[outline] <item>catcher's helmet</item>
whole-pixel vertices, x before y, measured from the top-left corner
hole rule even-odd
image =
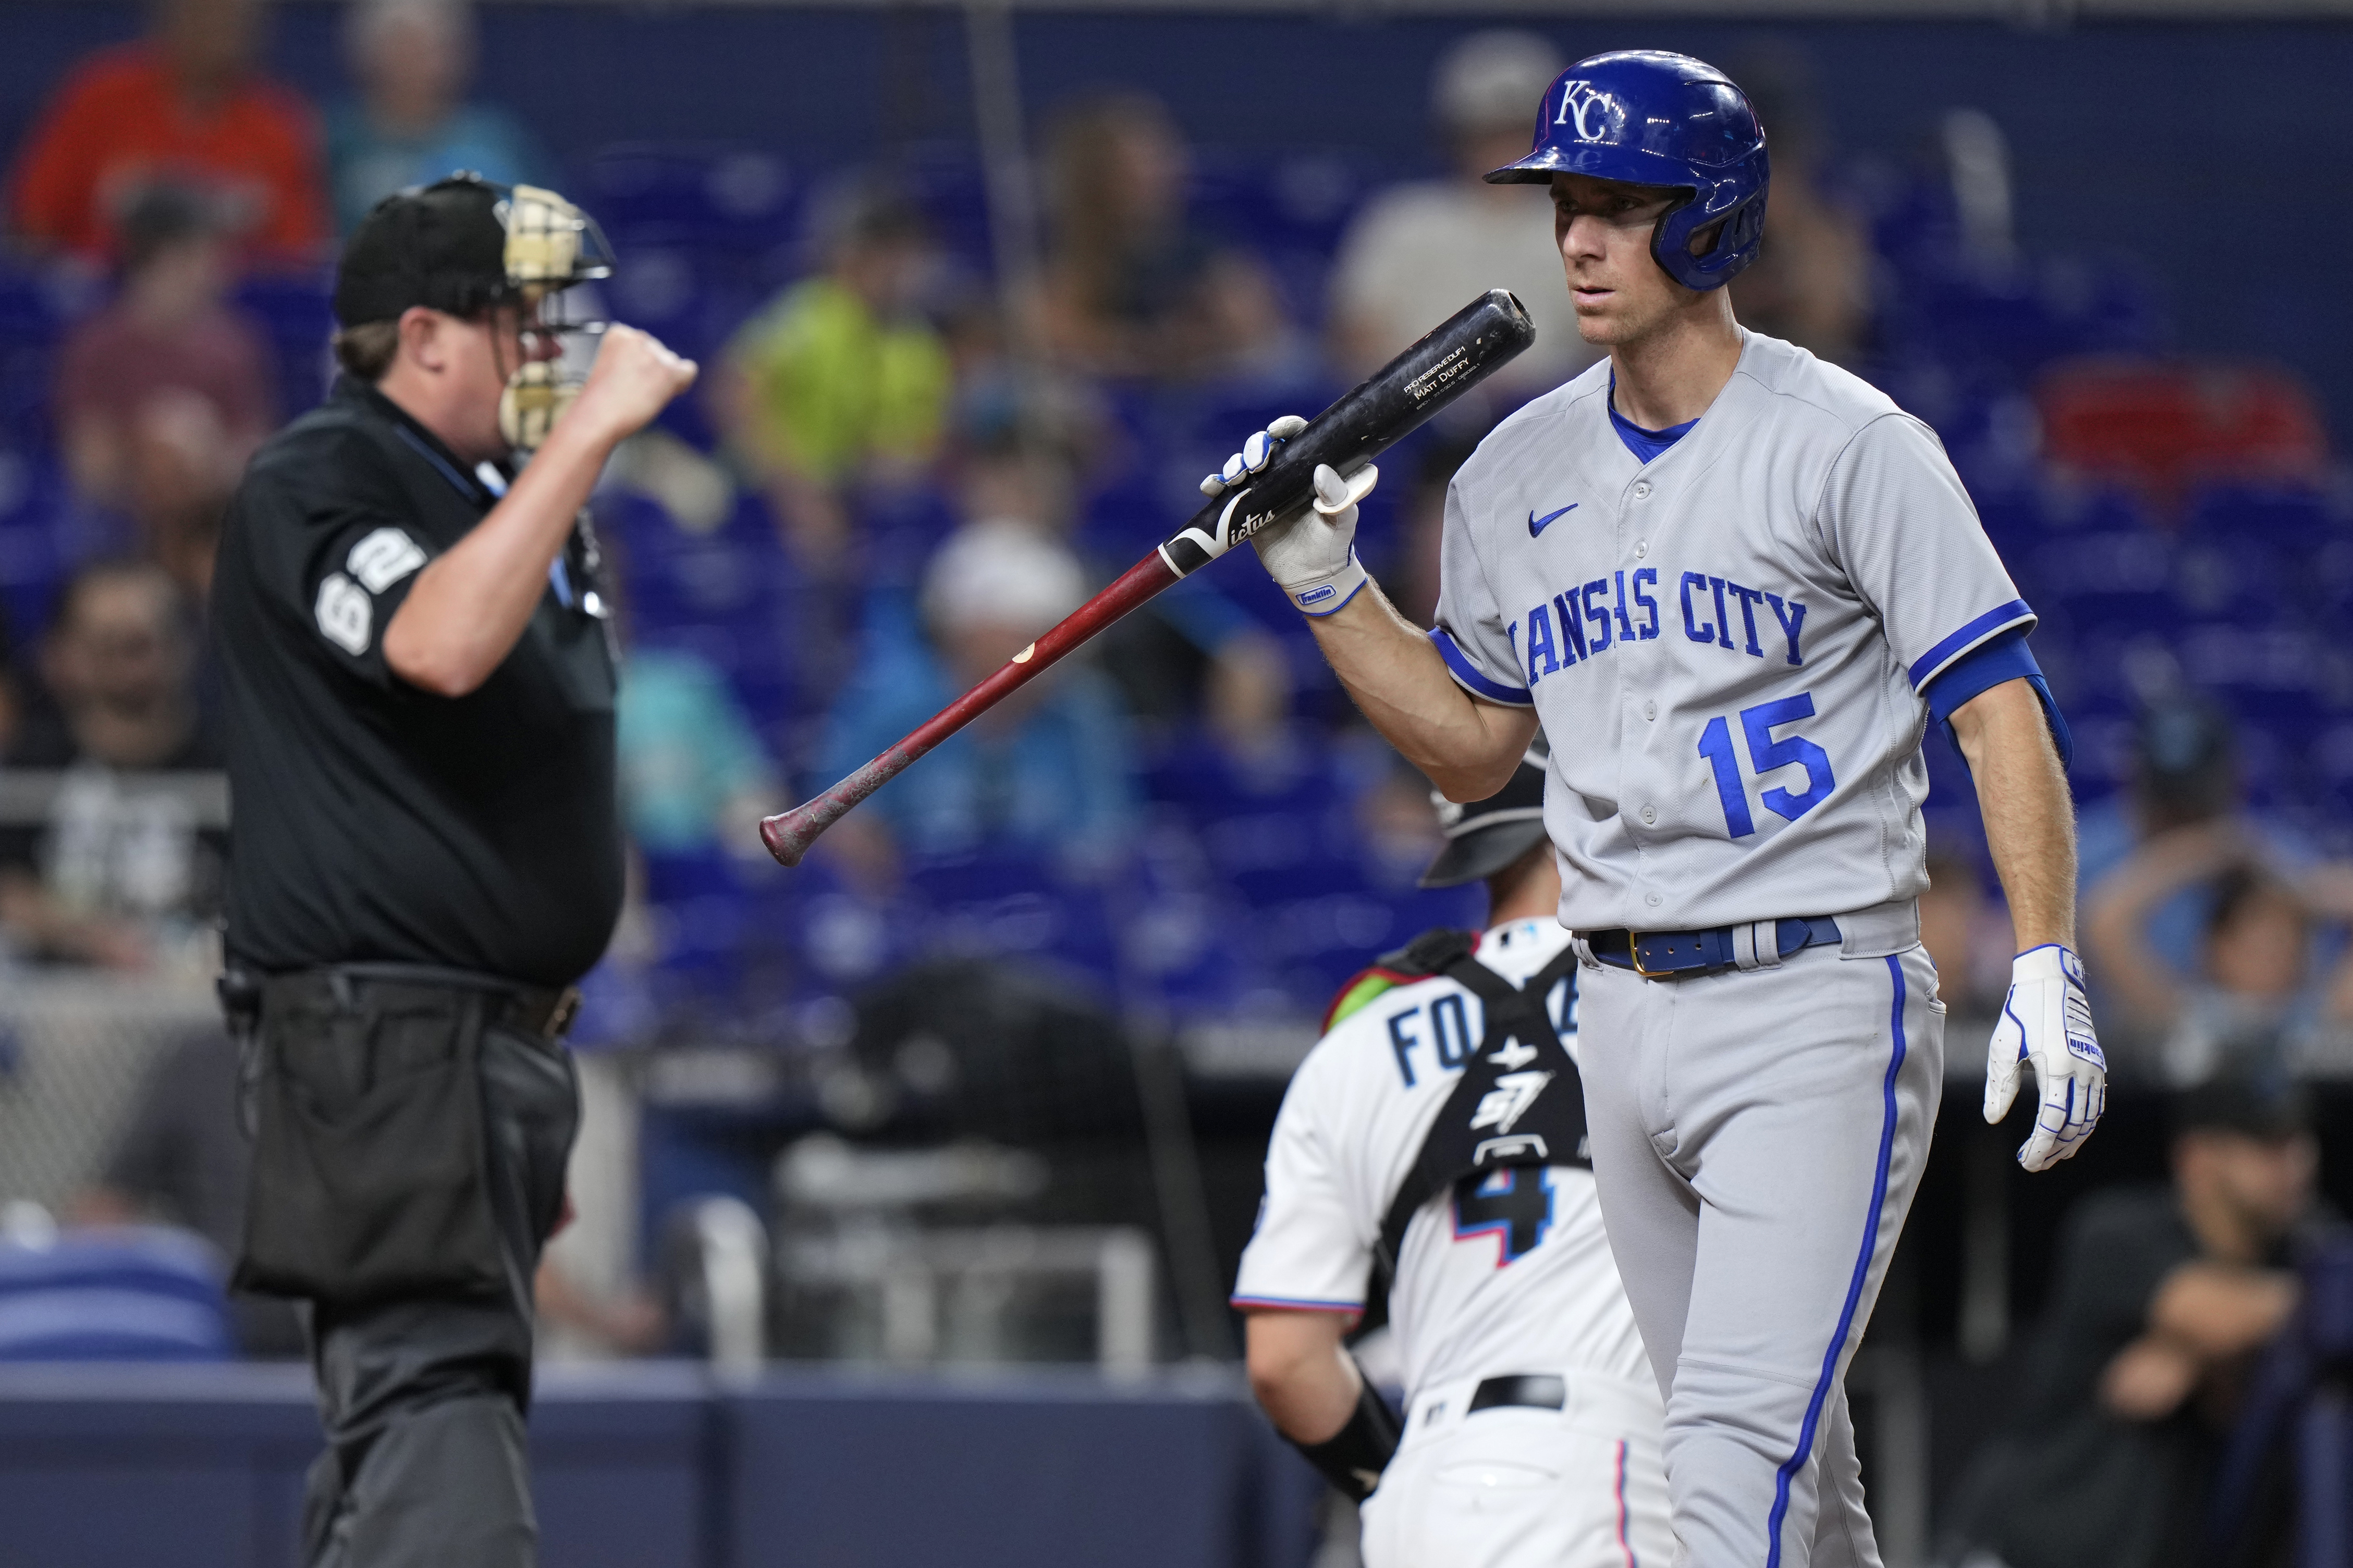
[[[1722,286],[1755,259],[1762,232],[1769,172],[1765,135],[1745,94],[1718,69],[1691,57],[1662,51],[1620,51],[1588,58],[1569,68],[1543,98],[1532,150],[1525,158],[1484,175],[1489,183],[1547,183],[1556,172],[1681,190],[1687,195],[1662,216],[1652,233],[1651,253],[1668,275],[1687,288],[1704,290]],[[1691,247],[1713,231],[1715,242],[1698,256]]]
[[[1458,805],[1434,791],[1430,798],[1438,812],[1444,844],[1419,880],[1424,888],[1451,887],[1482,879],[1499,873],[1548,837],[1542,816],[1549,754],[1548,742],[1539,731],[1510,780],[1495,795],[1478,802]]]

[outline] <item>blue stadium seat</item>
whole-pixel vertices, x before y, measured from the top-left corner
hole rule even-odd
[[[2145,526],[2084,530],[2049,535],[2024,555],[2021,589],[2031,584],[2031,603],[2046,622],[2058,621],[2068,635],[2080,641],[2106,631],[2158,629],[2178,622],[2188,611],[2175,595],[2173,549],[2166,537]]]
[[[1055,960],[1093,977],[1108,989],[1117,984],[1120,967],[1116,927],[1102,889],[1060,878],[1042,857],[1007,847],[987,848],[970,855],[915,860],[905,868],[908,891],[923,910],[923,943],[938,954],[992,954]]]
[[[1899,270],[1899,283],[1883,315],[1883,328],[1894,351],[1957,368],[2024,379],[2055,360],[2086,354],[2158,351],[2170,336],[2146,266],[2131,257],[2058,260],[1997,269],[1969,266],[1957,247],[1924,268]]]
[[[0,1361],[124,1360],[142,1361],[219,1361],[234,1355],[219,1260],[206,1243],[190,1233],[162,1227],[68,1231],[46,1247],[0,1239]]]
[[[314,406],[323,395],[332,370],[330,341],[334,326],[332,303],[332,283],[329,276],[259,277],[240,286],[235,301],[257,319],[269,336],[275,355],[281,410],[288,417]]]
[[[772,153],[743,147],[705,143],[632,143],[608,147],[588,163],[578,198],[619,247],[621,234],[664,231],[684,241],[723,244],[738,248],[763,248],[791,238],[798,216],[801,187],[785,161]]]
[[[645,855],[647,905],[655,921],[658,952],[654,991],[658,1001],[671,1011],[700,1016],[727,1014],[740,993],[754,929],[742,867],[729,851],[715,846],[701,851]]]

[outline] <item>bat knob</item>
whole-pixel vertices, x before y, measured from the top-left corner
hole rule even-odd
[[[770,854],[779,863],[789,868],[799,864],[816,834],[806,807],[797,808],[764,818],[759,826],[761,839]]]

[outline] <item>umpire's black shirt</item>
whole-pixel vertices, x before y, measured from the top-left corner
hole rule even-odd
[[[570,984],[604,949],[622,901],[622,860],[616,795],[614,671],[602,624],[575,606],[587,584],[551,584],[516,647],[482,686],[464,698],[446,699],[407,685],[386,666],[383,633],[428,560],[457,543],[495,503],[494,494],[434,436],[372,387],[343,376],[322,405],[274,437],[255,457],[227,512],[212,591],[234,815],[227,905],[228,952],[238,962],[271,973],[339,962],[391,961],[450,966],[551,986]]]

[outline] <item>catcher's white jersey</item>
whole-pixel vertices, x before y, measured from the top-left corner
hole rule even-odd
[[[1235,1305],[1353,1312],[1361,1310],[1381,1224],[1485,1027],[1481,1000],[1455,981],[1438,975],[1387,991],[1337,1024],[1312,1051],[1291,1083],[1271,1134],[1260,1224],[1242,1258]],[[1426,1204],[1405,1232],[1389,1306],[1409,1397],[1443,1382],[1512,1373],[1588,1373],[1620,1383],[1658,1409],[1641,1342],[1609,1251],[1589,1170],[1566,1165],[1503,1173],[1468,1192],[1444,1192]],[[1477,959],[1517,984],[1563,951],[1569,934],[1551,920],[1518,920],[1484,933]],[[1546,1006],[1572,1058],[1577,1053],[1574,977],[1558,984]]]
[[[1554,740],[1546,804],[1546,829],[1564,859],[1562,921],[1572,929],[1682,930],[1856,910],[1915,897],[1925,889],[1923,688],[1990,637],[2033,623],[1933,432],[1861,380],[1786,342],[1747,331],[1735,374],[1700,420],[1646,465],[1611,425],[1609,361],[1516,412],[1486,438],[1451,483],[1444,524],[1440,628],[1431,635],[1461,685],[1491,701],[1534,707]]]

